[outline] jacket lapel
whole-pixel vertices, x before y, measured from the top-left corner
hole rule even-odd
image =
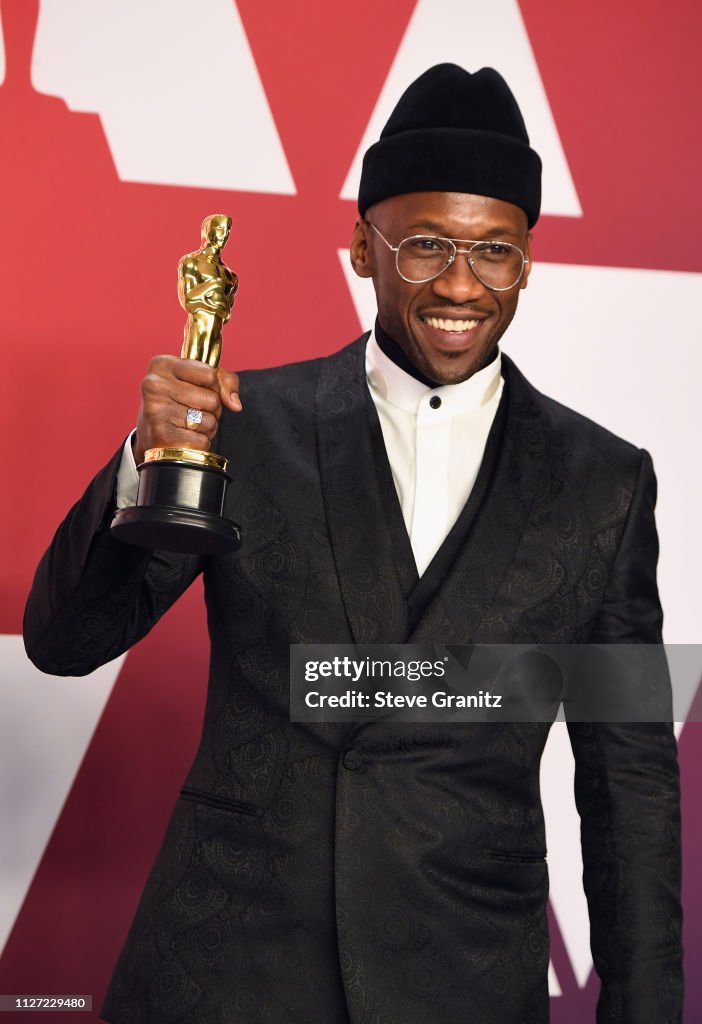
[[[365,336],[322,363],[316,398],[316,423],[321,481],[331,544],[344,605],[355,643],[445,642],[459,644],[489,640],[492,634],[483,629],[499,588],[512,565],[545,472],[549,433],[534,390],[506,356],[502,356],[505,390],[474,489],[456,524],[421,579],[417,574],[385,450],[377,415],[365,381]],[[503,643],[510,624],[497,625]]]
[[[321,482],[330,539],[345,610],[355,643],[398,643],[407,640],[408,628],[406,595],[415,583],[417,575],[384,447],[379,422],[365,379],[365,335],[337,354],[322,361],[316,399],[316,425]]]
[[[425,576],[436,580],[436,589],[408,638],[413,643],[432,641],[467,644],[474,640],[488,642],[493,632],[483,629],[498,590],[513,562],[529,519],[532,506],[545,472],[548,443],[547,425],[535,400],[535,393],[511,361],[503,355],[504,391],[501,406],[472,495],[453,529],[430,565]],[[502,643],[508,638],[509,624],[495,624]],[[453,544],[455,532],[463,543]],[[504,417],[500,440],[500,415]]]

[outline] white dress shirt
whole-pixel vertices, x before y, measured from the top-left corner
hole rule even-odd
[[[409,375],[384,354],[372,333],[366,349],[366,373],[372,397],[378,413],[390,465],[419,574],[423,573],[458,517],[473,488],[503,389],[500,354],[487,366],[462,383],[430,388]]]
[[[463,383],[430,388],[401,369],[383,353],[372,332],[366,348],[366,372],[371,395],[378,413],[387,454],[419,574],[423,573],[458,517],[473,488],[503,388],[500,356]],[[117,477],[117,508],[136,505],[138,475],[132,451],[130,435],[126,442]]]

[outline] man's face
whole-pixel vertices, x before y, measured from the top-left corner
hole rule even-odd
[[[374,205],[357,224],[351,246],[352,265],[360,277],[372,277],[377,299],[379,323],[420,371],[439,384],[457,383],[467,379],[487,363],[515,313],[520,290],[526,286],[531,263],[527,263],[520,283],[506,292],[493,292],[475,277],[466,255],[459,253],[452,265],[437,278],[423,284],[407,283],[397,272],[394,254],[369,226],[373,223],[394,247],[410,235],[427,234],[472,241],[500,239],[519,246],[528,257],[530,240],[525,212],[515,205],[496,199],[463,193],[419,192],[389,198]]]

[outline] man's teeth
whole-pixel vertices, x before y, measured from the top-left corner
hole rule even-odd
[[[425,322],[431,327],[454,333],[458,333],[471,330],[477,325],[479,321],[475,319],[465,320],[459,320],[431,317],[425,317]]]

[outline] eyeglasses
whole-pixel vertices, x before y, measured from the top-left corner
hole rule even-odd
[[[518,246],[499,240],[480,241],[453,239],[428,235],[416,235],[403,239],[398,246],[392,246],[374,224],[367,222],[395,255],[396,267],[400,276],[409,283],[425,283],[436,278],[451,266],[459,253],[465,254],[476,278],[488,289],[499,292],[512,289],[521,281],[526,263],[531,262]],[[469,245],[468,249],[459,246]]]

